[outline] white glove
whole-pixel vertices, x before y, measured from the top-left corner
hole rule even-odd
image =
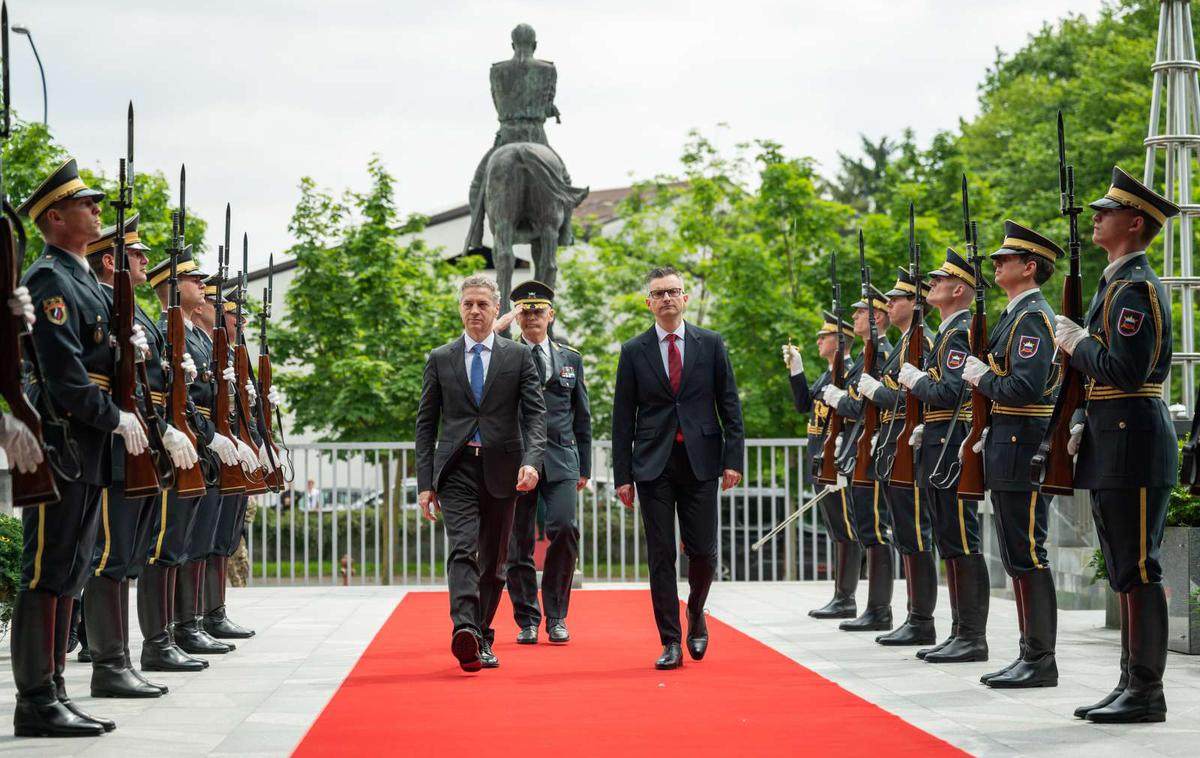
[[[832,493],[846,488],[848,484],[848,480],[840,473],[836,475],[836,480],[834,484],[826,485],[826,490]]]
[[[925,372],[909,363],[905,362],[901,367],[899,371],[898,378],[899,383],[908,389],[912,389],[919,380],[927,376]]]
[[[194,446],[185,434],[173,426],[167,425],[163,437],[163,442],[169,456],[176,467],[182,469],[190,469],[195,466],[198,461],[198,455]]]
[[[252,404],[256,402],[258,396],[255,388],[253,382],[248,379],[245,386],[249,403]]]
[[[233,397],[236,392],[236,374],[235,369],[231,366],[227,366],[222,372],[222,377],[227,383],[228,393],[230,397]]]
[[[825,403],[831,407],[836,408],[841,399],[847,395],[846,391],[831,384],[823,388],[822,393],[822,398]]]
[[[910,447],[917,448],[921,447],[923,436],[924,424],[919,424],[914,429],[909,438],[909,443]]]
[[[857,385],[858,391],[863,395],[873,400],[875,399],[875,393],[883,386],[880,382],[869,374],[864,373],[858,380]]]
[[[1085,425],[1084,423],[1076,423],[1070,427],[1070,437],[1068,441],[1067,448],[1068,454],[1074,456],[1078,454]]]
[[[977,386],[984,375],[991,370],[989,366],[971,354],[966,360],[962,373],[963,379],[973,387]]]
[[[257,456],[251,447],[243,441],[239,439],[234,440],[237,447],[237,451],[238,458],[242,465],[244,472],[248,474],[254,474],[259,468]]]
[[[184,351],[180,366],[184,374],[185,384],[190,384],[197,378],[198,372],[192,356],[187,352]]]
[[[1088,332],[1069,318],[1061,315],[1056,315],[1055,339],[1057,346],[1070,356],[1078,344],[1087,336]]]
[[[284,397],[280,391],[273,385],[267,393],[267,399],[272,407],[278,407],[283,405],[284,401]]]
[[[981,452],[985,444],[990,427],[986,427],[983,431],[979,440],[971,446],[971,451],[977,454]],[[961,463],[963,459],[965,447],[967,443],[967,439],[964,439],[960,445],[957,455],[958,461]]]
[[[1,414],[0,419],[0,445],[5,451],[10,461],[11,467],[22,473],[27,474],[33,473],[43,460],[43,453],[37,440],[30,429],[20,419],[8,414]]]
[[[870,449],[870,453],[873,457],[876,453],[878,441],[881,433],[877,432],[873,436],[871,442]]]
[[[36,320],[35,313],[27,287],[21,286],[14,289],[11,293],[8,299],[8,304],[12,315],[24,317],[27,324],[32,327]]]
[[[144,453],[148,445],[146,432],[140,419],[135,414],[124,411],[119,411],[119,420],[118,425],[114,432],[122,437],[127,453],[136,456]]]
[[[840,454],[843,442],[843,438],[839,436],[834,439],[834,458],[836,459]]]
[[[791,376],[799,375],[804,372],[802,357],[800,352],[794,345],[785,345],[781,347],[785,364],[788,368]]]
[[[258,454],[258,459],[260,466],[268,472],[273,471],[275,467],[270,454],[268,452],[268,445],[265,443],[259,447]]]
[[[136,362],[143,362],[149,357],[150,353],[146,336],[142,327],[138,324],[134,324],[132,332],[129,341],[136,351]]]
[[[219,433],[215,433],[213,440],[208,445],[209,449],[215,453],[224,465],[229,466],[233,466],[238,464],[239,460],[237,449],[231,439]]]

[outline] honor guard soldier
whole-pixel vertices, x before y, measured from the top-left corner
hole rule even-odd
[[[949,477],[947,470],[966,435],[970,420],[969,394],[962,391],[962,371],[969,353],[968,331],[976,281],[971,266],[958,253],[948,247],[943,265],[929,272],[932,281],[927,301],[938,309],[942,318],[931,350],[926,354],[923,369],[904,362],[897,378],[926,407],[924,422],[914,433],[911,445],[920,448],[920,483],[931,504],[938,552],[946,565],[952,613],[955,622],[949,639],[934,648],[918,651],[918,656],[931,663],[987,661],[986,627],[990,596],[990,583],[982,545],[977,505],[957,498],[957,474]]]
[[[901,556],[906,579],[908,613],[905,622],[888,634],[877,636],[876,642],[886,646],[930,645],[936,642],[933,614],[937,598],[937,568],[933,553],[934,545],[931,509],[928,498],[915,482],[910,486],[894,486],[889,483],[883,490],[891,520],[893,541]],[[890,477],[898,437],[903,431],[907,396],[898,382],[898,374],[908,347],[918,288],[907,268],[898,268],[898,277],[892,289],[884,293],[888,300],[887,308],[890,321],[902,334],[899,346],[891,352],[880,372],[881,380],[864,374],[857,379],[857,390],[880,408],[880,431],[875,447],[874,473],[882,480]],[[922,322],[920,332],[924,341],[923,354],[932,350],[933,332]],[[928,283],[920,284],[922,298],[928,295]]]
[[[835,589],[833,598],[823,607],[808,611],[813,618],[836,618],[853,619],[857,614],[855,593],[860,575],[862,559],[861,546],[855,540],[850,501],[844,486],[833,485],[837,491],[824,496],[819,505],[826,531],[833,542],[835,553],[833,561]],[[810,414],[807,430],[808,469],[810,473],[819,469],[827,424],[832,410],[823,399],[823,391],[831,382],[831,368],[827,367],[812,385],[808,384],[800,352],[793,345],[783,345],[784,359],[790,374],[790,382],[794,403],[798,412]],[[816,344],[820,356],[831,366],[837,352],[839,328],[846,341],[853,340],[854,330],[852,324],[838,321],[833,313],[823,310],[823,322],[816,334]]]
[[[578,351],[550,339],[548,331],[555,318],[553,290],[544,283],[533,280],[515,287],[510,296],[517,310],[516,320],[521,330],[521,341],[530,346],[543,388],[545,404],[547,442],[537,487],[518,495],[508,549],[507,585],[518,628],[517,643],[536,644],[541,616],[537,596],[538,589],[534,555],[536,514],[539,496],[546,505],[546,533],[550,543],[546,551],[542,579],[542,594],[549,642],[566,643],[571,638],[565,623],[577,557],[579,533],[576,521],[577,492],[585,488],[591,473],[591,420],[582,359]]]
[[[79,176],[74,158],[57,168],[20,206],[19,213],[34,222],[46,242],[45,250],[22,277],[38,316],[33,327],[33,341],[45,373],[46,387],[31,383],[27,388],[31,401],[44,415],[48,404],[55,405],[77,449],[78,477],[70,478],[55,468],[55,482],[61,498],[58,503],[24,508],[21,580],[14,603],[11,633],[13,675],[18,689],[13,731],[18,736],[94,736],[115,728],[115,723],[85,714],[67,696],[63,677],[74,599],[88,577],[99,522],[101,493],[111,478],[111,434],[118,434],[130,451],[143,452],[149,442],[137,416],[120,410],[109,395],[116,353],[109,334],[110,309],[105,294],[85,261],[86,245],[101,235],[99,203],[104,193],[88,188]],[[71,457],[60,430],[49,425],[44,428],[48,444]]]
[[[1177,216],[1181,209],[1114,166],[1111,185],[1105,196],[1089,205],[1095,212],[1092,241],[1107,252],[1108,260],[1082,327],[1059,315],[1054,336],[1059,347],[1070,355],[1070,364],[1090,379],[1085,420],[1072,421],[1073,438],[1078,440],[1074,487],[1090,490],[1093,514],[1111,588],[1119,594],[1122,610],[1122,641],[1121,674],[1117,687],[1100,702],[1075,710],[1075,716],[1102,723],[1163,721],[1167,711],[1161,682],[1166,663],[1168,620],[1159,554],[1171,489],[1178,479],[1177,437],[1162,394],[1172,359],[1172,320],[1169,294],[1151,267],[1145,252],[1167,219]]]
[[[1016,598],[1020,638],[1018,658],[1002,670],[980,677],[983,683],[996,688],[1056,687],[1058,675],[1055,657],[1057,607],[1055,589],[1045,549],[1049,500],[1030,480],[1030,462],[1045,435],[1061,376],[1054,360],[1052,321],[1055,315],[1039,289],[1054,273],[1056,261],[1066,254],[1058,245],[1035,231],[1006,220],[1002,246],[990,255],[995,268],[995,283],[1006,292],[1009,301],[989,337],[986,362],[969,355],[962,373],[965,381],[991,401],[991,422],[983,440],[985,487],[989,490],[1002,563],[1012,580]]]
[[[889,543],[890,521],[881,483],[875,479],[874,465],[869,474],[871,485],[851,484],[851,497],[854,531],[861,549],[867,552],[868,580],[868,606],[858,618],[842,622],[838,627],[844,631],[887,631],[893,627],[891,605],[894,583],[891,547]],[[866,343],[871,332],[868,314],[874,312],[876,341],[876,370],[890,359],[892,347],[885,334],[890,324],[887,311],[888,301],[882,292],[871,286],[871,311],[865,299],[852,304],[854,333]],[[822,391],[824,401],[843,417],[856,420],[863,416],[866,401],[855,385],[864,374],[865,346],[847,372],[845,391],[829,384]],[[858,440],[848,436],[841,451],[845,455],[847,446],[857,445]]]
[[[92,662],[92,695],[98,697],[157,697],[166,692],[167,687],[147,682],[128,660],[128,640],[129,578],[140,576],[160,496],[128,497],[125,492],[124,448],[119,438],[113,440],[112,463],[112,484],[101,493],[101,530],[93,555],[92,574],[85,585],[84,622],[87,650]],[[160,420],[166,419],[165,339],[156,322],[135,303],[134,320],[146,335],[149,354],[145,364],[151,400]],[[107,227],[99,239],[87,246],[87,260],[111,303],[114,281],[117,227]],[[140,241],[138,213],[128,218],[123,231],[130,281],[135,289],[147,280],[147,247]],[[191,442],[181,431],[163,423],[161,430],[164,444],[174,466],[187,469],[197,465],[197,454]],[[139,582],[139,596],[150,589],[150,583]]]

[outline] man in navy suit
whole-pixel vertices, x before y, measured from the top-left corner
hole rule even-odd
[[[672,669],[682,666],[678,591],[675,578],[675,518],[678,514],[685,553],[688,557],[688,652],[694,660],[703,659],[709,641],[703,610],[718,560],[718,485],[726,491],[741,482],[744,445],[742,416],[735,380],[723,340],[718,333],[683,322],[688,298],[681,275],[671,266],[652,269],[647,278],[647,305],[655,318],[655,326],[621,346],[614,396],[613,423],[613,458],[618,497],[626,507],[633,507],[635,483],[647,540],[651,593],[656,621],[664,651],[655,668]]]

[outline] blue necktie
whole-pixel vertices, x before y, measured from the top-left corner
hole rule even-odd
[[[477,407],[481,402],[485,379],[483,363],[481,355],[484,348],[482,344],[478,343],[471,348],[474,355],[471,363],[469,380]],[[477,429],[472,439],[475,444],[481,444],[481,436],[479,430]]]

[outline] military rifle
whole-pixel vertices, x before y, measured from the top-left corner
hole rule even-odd
[[[167,413],[170,424],[186,436],[199,452],[198,438],[188,421],[188,388],[182,365],[185,348],[185,326],[180,301],[177,273],[178,258],[183,249],[182,221],[180,211],[173,211],[172,216],[172,240],[168,249],[169,261],[169,289],[164,370],[167,388]],[[198,465],[188,469],[176,468],[175,479],[179,497],[188,498],[202,495],[207,488],[202,467]],[[181,205],[183,190],[181,183]]]
[[[835,318],[835,327],[837,331],[837,352],[831,363],[831,384],[841,390],[845,385],[845,336],[842,329],[843,316],[841,292],[837,277],[836,251],[832,251],[830,265],[833,295],[833,307]],[[838,471],[836,463],[837,441],[841,436],[844,425],[843,419],[832,407],[825,421],[825,437],[820,469],[817,475],[818,484],[833,485],[837,483]]]
[[[257,462],[259,453],[259,446],[255,441],[250,427],[255,418],[250,412],[250,404],[247,385],[251,380],[248,351],[244,336],[243,323],[243,306],[246,294],[246,268],[248,264],[248,235],[244,234],[243,245],[242,267],[238,277],[238,295],[235,313],[234,360],[236,380],[235,395],[239,438],[252,450]],[[269,490],[265,478],[268,472],[260,466],[256,473],[247,477],[251,485],[247,489],[247,494],[260,494]]]
[[[231,401],[234,391],[225,377],[225,370],[229,365],[229,352],[228,335],[225,325],[223,290],[226,274],[226,248],[218,245],[218,266],[213,337],[212,371],[216,382],[216,394],[213,411],[213,419],[217,432],[236,444],[237,437],[230,426],[233,419],[233,406]],[[219,486],[221,495],[244,493],[251,484],[240,463],[228,465],[222,462],[220,467]],[[226,227],[227,231],[230,210],[227,204],[226,217]]]
[[[257,408],[261,428],[264,432],[263,441],[274,468],[268,476],[268,484],[273,491],[279,491],[284,484],[291,481],[291,475],[283,471],[280,453],[280,448],[276,445],[272,420],[272,409],[279,416],[278,408],[273,408],[268,397],[271,390],[273,379],[268,343],[267,330],[273,293],[273,255],[269,256],[267,285],[263,292],[263,301],[259,315],[260,325],[260,348],[258,362],[258,376],[259,392]],[[283,426],[280,418],[279,429],[282,436]]]
[[[1068,495],[1073,494],[1074,464],[1068,446],[1072,421],[1076,411],[1083,408],[1086,403],[1085,379],[1082,373],[1071,366],[1070,356],[1059,349],[1058,355],[1061,371],[1060,390],[1044,437],[1031,461],[1031,484],[1040,485],[1042,493]],[[1057,121],[1059,168],[1060,212],[1069,219],[1069,274],[1064,278],[1061,308],[1061,314],[1083,327],[1083,306],[1078,219],[1083,209],[1075,204],[1073,167],[1066,162],[1064,121],[1060,110]]]
[[[914,484],[917,453],[909,442],[916,428],[924,422],[924,406],[915,395],[902,389],[897,389],[906,395],[904,423],[895,445],[895,451],[889,470],[889,483],[894,486],[910,487]],[[923,365],[924,339],[924,302],[922,296],[922,274],[920,268],[920,246],[915,240],[915,207],[910,203],[909,214],[909,274],[916,287],[912,321],[908,332],[903,361],[921,369]]]
[[[859,486],[873,486],[873,481],[869,478],[872,467],[872,444],[878,430],[879,409],[869,398],[863,397],[863,414],[859,423],[861,429],[857,438],[856,451],[853,469],[850,473],[852,484]],[[866,264],[864,237],[860,229],[859,234],[859,252],[863,297],[866,306],[869,330],[867,343],[864,347],[864,358],[862,373],[877,379],[878,347],[877,342],[878,338],[872,292],[870,267]]]

